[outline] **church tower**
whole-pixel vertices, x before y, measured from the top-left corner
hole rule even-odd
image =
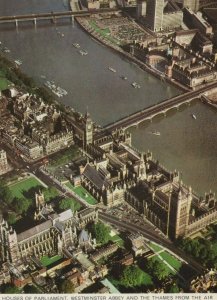
[[[195,12],[197,12],[199,9],[200,0],[183,0],[183,6],[191,9]]]
[[[84,145],[86,148],[89,144],[93,143],[93,123],[88,112],[85,115],[85,126],[84,141]]]
[[[20,259],[20,254],[19,250],[18,245],[17,235],[14,229],[10,228],[8,232],[7,231],[8,245],[9,258],[12,263],[14,263],[18,260]]]
[[[35,193],[35,200],[36,208],[39,209],[45,205],[45,202],[44,195],[40,190],[39,193]]]
[[[141,153],[140,163],[139,166],[138,175],[139,179],[143,180],[147,179],[146,171],[146,167],[144,159],[144,155],[145,154]]]
[[[177,190],[172,192],[171,204],[170,209],[170,225],[169,223],[170,231],[170,237],[175,239],[179,237],[180,236],[184,236],[189,222],[190,206],[191,208],[192,198],[192,191],[190,187],[187,191],[183,186],[181,182]]]

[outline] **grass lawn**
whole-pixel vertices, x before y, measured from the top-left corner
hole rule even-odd
[[[108,34],[109,36],[110,32],[109,28],[102,29],[98,27],[96,23],[94,22],[96,21],[90,21],[90,23],[89,21],[90,25],[94,28],[96,32],[98,32],[107,37]]]
[[[157,252],[163,249],[159,246],[153,243],[149,243],[150,248],[151,247],[153,251]]]
[[[179,271],[180,268],[182,264],[180,261],[170,254],[168,252],[164,251],[165,252],[160,253],[160,255],[164,260],[168,262],[168,264],[172,266],[172,267],[178,271]]]
[[[62,151],[53,156],[51,160],[50,161],[48,168],[52,169],[58,167],[62,166],[69,163],[70,162],[75,159],[80,155],[79,148],[75,145],[72,146]]]
[[[110,240],[113,242],[117,243],[120,247],[123,247],[124,245],[124,241],[117,235],[113,235],[115,236],[110,236]]]
[[[41,264],[45,267],[46,267],[61,259],[62,259],[62,257],[57,255],[56,256],[50,257],[46,256],[42,257],[40,261],[41,261]]]
[[[92,205],[96,204],[98,203],[96,199],[89,194],[91,193],[88,193],[86,189],[85,189],[81,186],[73,188],[73,191],[82,198],[88,203]]]
[[[38,187],[38,188],[42,187],[41,183],[34,177],[30,177],[13,184],[9,185],[9,188],[12,194],[12,196],[18,198],[18,199],[21,198],[25,197],[24,194],[24,193],[29,191],[32,188]]]
[[[94,22],[96,21],[90,21],[89,23],[93,29],[104,37],[109,40],[114,44],[115,44],[119,45],[119,41],[114,38],[110,36],[110,32],[109,28],[102,29],[98,27],[96,23]]]
[[[68,182],[65,184],[69,189],[74,190],[75,187],[69,182]]]
[[[1,73],[0,76],[0,90],[2,90],[7,89],[10,84],[10,83],[6,78],[1,76]]]
[[[9,87],[8,86],[12,83],[6,79],[5,74],[1,69],[0,71],[0,91],[5,89]]]

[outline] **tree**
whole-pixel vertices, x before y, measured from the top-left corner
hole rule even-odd
[[[149,259],[151,260],[148,260],[147,266],[146,266],[148,270],[156,279],[161,280],[165,279],[169,275],[169,271],[164,264],[154,259]]]
[[[179,293],[180,292],[180,288],[178,286],[176,282],[172,283],[172,284],[169,288],[167,292],[170,293]]]
[[[128,287],[133,287],[140,286],[144,284],[145,284],[145,273],[137,266],[131,265],[133,266],[127,266],[124,268],[122,273],[120,277],[120,282],[123,286]]]
[[[13,200],[13,198],[11,192],[6,184],[2,181],[0,181],[0,199],[1,199],[8,204],[10,204]]]
[[[28,199],[24,198],[14,198],[13,203],[15,212],[19,214],[26,213],[28,209],[31,204],[31,203]]]
[[[59,194],[56,188],[54,187],[51,187],[43,189],[43,191],[44,197],[46,202],[49,202],[58,196],[59,196]]]
[[[68,279],[66,279],[60,283],[59,287],[59,291],[62,293],[74,293],[74,286],[72,282]]]
[[[9,212],[11,213],[8,213],[7,217],[7,221],[9,225],[15,224],[17,219],[17,217],[15,213],[13,212]]]
[[[17,287],[14,285],[10,284],[7,284],[3,287],[2,292],[5,294],[18,294],[22,292],[22,290],[21,290]]]
[[[32,285],[26,285],[24,288],[24,293],[31,294],[38,294],[42,292],[36,287],[37,286]]]
[[[96,238],[96,242],[101,244],[105,244],[109,241],[110,237],[109,232],[110,234],[110,230],[109,227],[104,224],[100,222],[96,223],[97,224],[93,223],[90,229],[93,236],[94,237]]]
[[[80,209],[81,207],[80,203],[79,203],[75,200],[71,198],[65,198],[61,200],[60,200],[58,204],[58,206],[60,210],[64,210],[71,209],[73,212]]]

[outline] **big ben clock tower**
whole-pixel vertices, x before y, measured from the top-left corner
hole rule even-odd
[[[88,112],[85,115],[85,135],[84,139],[85,147],[93,142],[93,123]]]

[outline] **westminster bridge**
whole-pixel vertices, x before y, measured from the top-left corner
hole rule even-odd
[[[202,88],[179,95],[169,99],[163,101],[159,103],[143,109],[128,116],[124,117],[117,121],[107,125],[103,127],[101,131],[96,134],[95,139],[99,139],[103,137],[108,133],[110,133],[120,129],[124,130],[132,126],[137,126],[141,123],[146,120],[151,120],[156,116],[162,114],[166,116],[166,113],[170,110],[175,108],[178,109],[181,105],[186,104],[190,104],[190,102],[196,99],[201,99],[202,96],[206,96],[206,93],[211,91],[217,88],[217,82],[213,83],[202,87]]]

